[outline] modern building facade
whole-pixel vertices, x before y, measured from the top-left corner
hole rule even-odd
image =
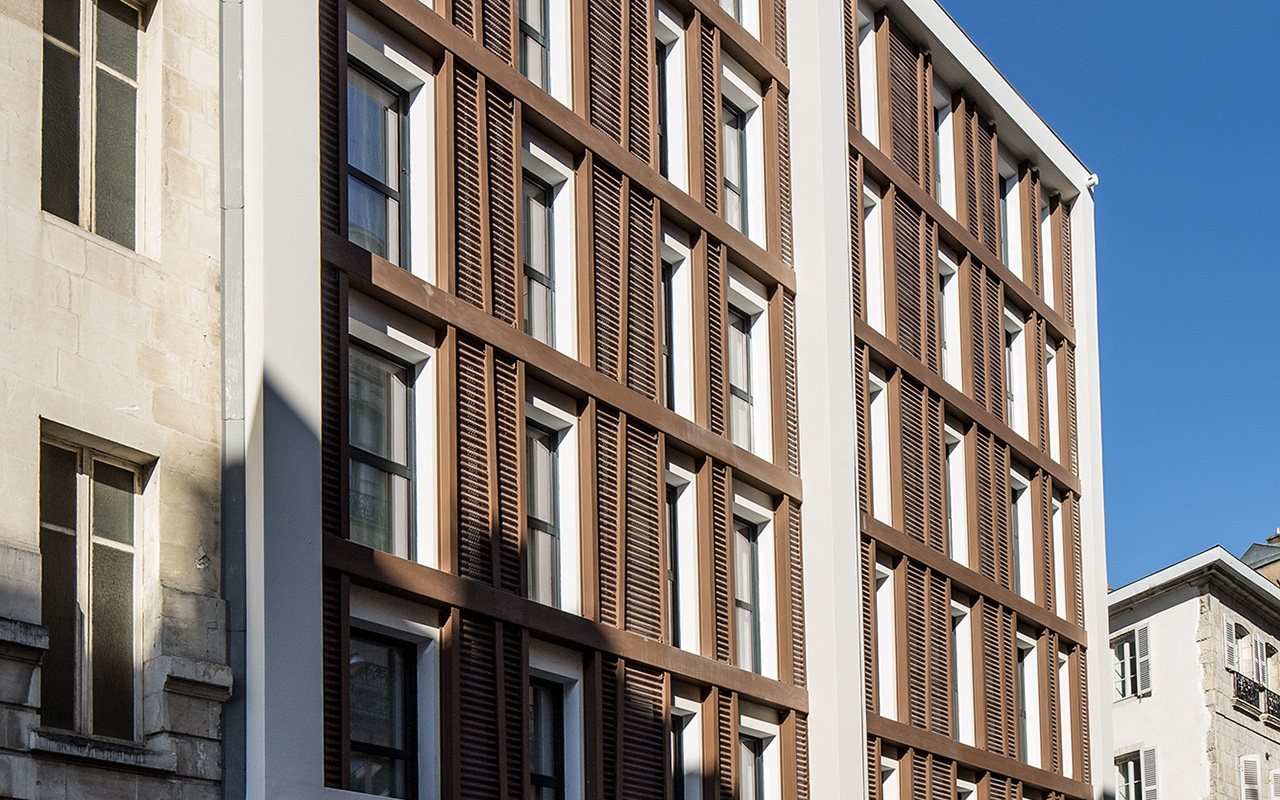
[[[806,123],[793,129],[799,368],[806,532],[804,549],[809,675],[812,792],[827,797],[874,797],[1045,798],[1101,796],[1110,790],[1110,770],[1092,755],[1109,752],[1108,716],[1095,687],[1109,679],[1107,659],[1089,656],[1105,634],[1105,579],[1092,214],[1095,179],[934,1],[812,5],[791,32],[792,108]]]
[[[218,3],[201,0],[169,0],[141,5],[114,0],[21,0],[0,7],[0,252],[0,318],[0,629],[0,795],[7,797],[218,797],[221,793],[221,708],[230,691],[220,535],[221,437]]]
[[[1280,768],[1276,747],[1280,740],[1280,684],[1277,679],[1280,638],[1280,588],[1221,548],[1215,547],[1110,593],[1111,642],[1114,671],[1111,690],[1117,798],[1184,797],[1226,799],[1273,797],[1280,788]]]

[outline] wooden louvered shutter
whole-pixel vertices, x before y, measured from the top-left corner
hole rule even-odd
[[[620,3],[607,0],[587,0],[588,118],[591,124],[605,133],[616,142],[622,143],[622,8]]]
[[[922,214],[923,228],[921,263],[922,306],[924,311],[923,341],[924,361],[932,372],[942,375],[941,356],[941,332],[939,326],[940,317],[939,300],[939,274],[937,261],[939,249],[939,226]]]
[[[928,475],[927,484],[927,539],[931,547],[941,553],[948,553],[947,542],[945,493],[945,469],[946,447],[944,434],[945,418],[945,405],[942,398],[927,392],[927,406],[925,422],[925,465]]]
[[[844,57],[845,69],[845,102],[847,127],[858,128],[860,120],[859,110],[860,102],[859,96],[858,57],[858,0],[843,0]]]
[[[732,653],[730,634],[731,618],[729,572],[730,551],[729,546],[732,521],[729,491],[729,479],[727,468],[719,464],[712,464],[712,545],[714,612],[715,656],[720,661],[729,661]]]
[[[320,167],[320,207],[322,228],[340,233],[345,233],[345,215],[341,208],[346,154],[342,152],[343,121],[346,93],[346,41],[345,21],[339,11],[339,0],[323,0],[318,3],[319,51]]]
[[[1069,465],[1073,474],[1078,474],[1078,438],[1077,415],[1076,382],[1076,366],[1075,347],[1069,343],[1064,343],[1062,350],[1065,357],[1065,368],[1066,378],[1065,382],[1066,402],[1065,414],[1067,425],[1067,448],[1069,455]]]
[[[1034,484],[1038,492],[1036,503],[1039,513],[1039,525],[1041,546],[1040,571],[1042,579],[1043,595],[1040,601],[1047,610],[1061,612],[1055,607],[1056,589],[1054,582],[1054,563],[1061,555],[1054,552],[1054,546],[1052,530],[1052,479],[1048,473],[1040,472],[1036,477]]]
[[[993,443],[990,434],[979,428],[975,428],[975,462],[978,532],[978,561],[980,574],[990,580],[996,580],[998,573],[998,552],[995,508],[997,502],[992,471]]]
[[[1058,656],[1059,650],[1059,635],[1047,630],[1041,639],[1040,652],[1046,654],[1047,667],[1041,671],[1044,677],[1045,697],[1044,707],[1048,710],[1051,723],[1048,727],[1050,738],[1043,744],[1047,749],[1048,757],[1044,762],[1051,771],[1062,772],[1061,758],[1062,750],[1061,744],[1062,722],[1060,713],[1061,705],[1059,699],[1062,688],[1059,684]]]
[[[977,260],[969,259],[969,301],[971,313],[968,318],[970,323],[968,341],[970,346],[968,355],[972,365],[973,397],[982,408],[989,408],[988,388],[990,384],[989,374],[990,368],[987,355],[984,317],[987,311],[985,299],[986,283],[984,279],[985,270]]]
[[[807,717],[798,712],[794,712],[795,724],[795,774],[796,800],[809,800],[810,796],[809,777],[809,750]]]
[[[977,186],[981,229],[980,240],[999,258],[1001,242],[998,211],[999,181],[997,147],[995,132],[990,124],[981,120],[975,111],[973,117]]]
[[[603,796],[609,800],[619,797],[620,777],[620,763],[624,749],[623,736],[622,709],[619,702],[623,677],[624,663],[616,657],[603,656],[601,660],[602,666],[601,689],[601,730],[602,748]]]
[[[1016,640],[1016,617],[1014,612],[1002,607],[1001,660],[1005,718],[1004,722],[1005,742],[1005,752],[1013,758],[1017,755],[1018,708],[1016,678],[1017,645]]]
[[[881,772],[880,767],[881,757],[880,752],[881,744],[879,739],[868,736],[867,744],[868,800],[884,800],[881,796]]]
[[[1034,349],[1034,353],[1029,353],[1028,362],[1035,380],[1035,415],[1036,421],[1035,440],[1039,448],[1047,453],[1049,449],[1047,378],[1047,366],[1045,354],[1046,346],[1046,325],[1044,320],[1033,314],[1027,320],[1027,331],[1032,334],[1030,344]]]
[[[1072,568],[1071,573],[1073,584],[1073,591],[1072,595],[1075,599],[1072,618],[1077,625],[1084,626],[1084,599],[1080,501],[1078,497],[1070,494],[1070,530],[1072,554]]]
[[[516,164],[516,107],[513,99],[490,84],[486,91],[486,148],[489,220],[489,255],[492,280],[492,303],[494,316],[513,326],[517,321],[522,268],[517,262],[517,234],[516,211],[521,190]],[[488,5],[496,0],[485,0]]]
[[[1081,766],[1082,780],[1087,782],[1091,780],[1091,758],[1089,712],[1089,701],[1087,655],[1086,651],[1083,647],[1077,646],[1076,651],[1077,656],[1076,663],[1078,675],[1078,690],[1074,695],[1077,699],[1078,723],[1080,734],[1079,762]]]
[[[646,800],[663,800],[667,775],[664,688],[665,678],[663,672],[629,663],[625,665],[622,717],[622,739],[625,743],[621,756],[621,784],[625,789],[625,797]]]
[[[930,800],[952,800],[955,783],[955,776],[956,770],[954,762],[939,756],[931,756],[930,761],[931,775]]]
[[[452,20],[453,24],[468,35],[475,37],[475,17],[476,11],[473,0],[451,0],[450,4],[452,13]]]
[[[988,382],[986,393],[990,411],[999,419],[1006,422],[1006,399],[1004,360],[1004,305],[1002,284],[992,273],[984,271],[984,311],[983,315],[986,352],[987,378]]]
[[[620,498],[621,483],[619,479],[621,422],[618,412],[597,405],[596,427],[597,445],[598,566],[600,621],[605,624],[618,626],[620,622],[619,601],[619,560],[622,504]]]
[[[719,753],[718,788],[719,800],[736,800],[735,787],[737,774],[736,763],[738,746],[737,737],[737,718],[735,697],[727,690],[720,690],[718,705],[718,749]]]
[[[906,642],[905,655],[907,662],[908,686],[908,713],[907,720],[911,725],[923,729],[927,727],[928,649],[928,625],[926,601],[928,576],[924,567],[908,560],[906,571]]]
[[[849,165],[850,243],[851,281],[851,292],[854,316],[859,319],[866,320],[866,300],[864,288],[865,258],[862,248],[863,192],[862,158],[852,154]]]
[[[658,306],[657,248],[657,226],[656,203],[653,197],[632,185],[629,200],[628,223],[627,308],[627,382],[630,388],[651,399],[658,399],[658,344],[659,328],[655,311]]]
[[[861,581],[863,632],[864,638],[862,650],[863,658],[865,703],[868,713],[883,713],[878,707],[878,688],[876,616],[875,602],[876,568],[876,541],[864,535],[861,539],[862,572]]]
[[[994,442],[992,464],[992,480],[995,516],[996,564],[997,579],[1001,586],[1012,590],[1014,584],[1014,565],[1012,565],[1012,542],[1010,496],[1009,455],[1007,446]]]
[[[528,666],[528,633],[518,626],[499,623],[502,662],[500,672],[503,682],[502,695],[503,699],[502,722],[503,747],[506,758],[504,765],[507,797],[513,799],[522,797],[525,776],[526,750]]]
[[[493,583],[490,504],[490,466],[487,441],[489,396],[485,346],[467,338],[458,336],[456,365],[457,451],[458,575],[488,583]]]
[[[598,371],[616,380],[620,380],[622,332],[621,308],[622,276],[621,229],[622,177],[615,170],[597,162],[592,165],[592,237],[594,257],[595,332],[596,367]]]
[[[1037,295],[1043,297],[1043,264],[1040,220],[1041,198],[1042,190],[1039,171],[1028,167],[1021,187],[1023,212],[1021,222],[1025,254],[1023,259],[1025,281]]]
[[[523,403],[519,387],[518,364],[513,358],[497,353],[494,358],[494,395],[497,479],[496,484],[499,588],[522,595],[522,530],[524,523],[521,512],[520,480],[523,425]]]
[[[710,427],[713,433],[725,435],[727,431],[726,409],[728,392],[725,360],[727,329],[727,302],[726,291],[727,283],[723,247],[720,243],[708,237],[706,250],[708,285],[707,289],[708,305],[709,357],[710,409]]]
[[[491,800],[499,796],[501,789],[499,726],[498,722],[499,676],[497,669],[497,646],[494,623],[488,620],[463,614],[459,646],[459,693],[457,706],[459,713],[458,769],[462,800]]]
[[[983,674],[982,686],[985,712],[984,716],[986,749],[998,755],[1008,755],[1005,746],[1005,723],[1004,696],[1002,690],[1003,667],[1002,662],[1002,624],[1000,607],[985,601],[982,605],[982,652]]]
[[[796,312],[794,295],[781,288],[782,296],[783,375],[785,408],[787,467],[789,472],[794,475],[800,475],[799,450],[798,391],[798,370],[796,346]]]
[[[481,30],[483,46],[508,64],[513,64],[512,56],[513,52],[513,18],[511,4],[502,0],[481,0]]]
[[[1059,245],[1060,271],[1061,286],[1058,294],[1060,307],[1067,325],[1074,325],[1074,303],[1072,261],[1071,240],[1071,221],[1070,208],[1064,203],[1059,203],[1058,212],[1060,239]]]
[[[907,198],[904,192],[894,192],[893,208],[894,214],[893,234],[894,244],[894,293],[896,298],[897,344],[909,355],[922,362],[925,360],[924,349],[925,340],[923,311],[925,307],[923,265],[924,228],[922,214]]]
[[[631,152],[643,162],[649,163],[652,145],[651,60],[654,45],[653,16],[648,0],[628,0],[628,29],[629,42],[628,65],[628,145]]]
[[[348,383],[347,367],[348,343],[346,291],[347,277],[335,270],[324,268],[321,277],[321,318],[322,420],[321,424],[322,528],[324,532],[345,538],[348,534],[349,496],[347,485],[348,433],[347,403]]]
[[[1141,625],[1135,631],[1135,647],[1137,660],[1138,695],[1148,695],[1151,691],[1151,671],[1149,637],[1149,626]],[[1266,645],[1258,640],[1255,645],[1255,660],[1261,672],[1259,682],[1265,687],[1268,683],[1266,674],[1267,666]]]
[[[345,681],[349,656],[347,628],[348,610],[347,577],[335,572],[325,570],[322,580],[322,645],[324,776],[325,786],[344,789],[349,779],[348,769],[347,700]]]
[[[953,113],[953,124],[957,126],[958,170],[958,179],[961,185],[958,187],[956,219],[965,225],[972,235],[979,238],[981,233],[977,163],[975,147],[977,138],[975,129],[976,121],[972,106],[972,101],[963,95],[959,95]]]
[[[456,66],[453,74],[454,92],[454,243],[454,270],[453,283],[456,296],[478,308],[484,308],[484,264],[481,213],[481,190],[479,132],[480,119],[479,80],[475,72],[464,66]],[[466,4],[456,2],[455,9]]]
[[[788,539],[790,579],[789,583],[790,599],[790,623],[792,666],[792,682],[797,686],[802,687],[806,685],[807,666],[805,644],[805,619],[803,573],[803,556],[801,534],[801,513],[799,505],[794,500],[787,498]]]
[[[625,629],[656,640],[662,636],[663,627],[661,596],[664,572],[660,549],[659,500],[663,495],[659,489],[658,440],[656,432],[629,420],[626,432],[625,548],[623,558],[625,566]]]
[[[858,507],[860,514],[870,516],[871,508],[869,433],[870,418],[868,384],[868,348],[864,345],[855,345],[854,360],[855,401],[856,407],[857,439]]]
[[[719,31],[704,23],[701,28],[700,55],[701,87],[703,203],[712,213],[719,213],[721,180],[719,147],[720,111],[721,103],[719,65]]]
[[[1153,747],[1143,749],[1140,753],[1140,764],[1142,779],[1142,800],[1158,800],[1158,781],[1156,755],[1156,751]],[[1261,800],[1261,787],[1259,787],[1258,795]],[[1259,784],[1261,779],[1259,774]]]
[[[924,751],[912,749],[902,761],[902,770],[910,776],[903,781],[908,781],[911,788],[910,797],[914,799],[928,800],[929,796],[928,785],[929,778],[928,757]]]
[[[779,253],[784,265],[791,266],[793,262],[793,234],[789,118],[789,97],[779,86],[774,93],[776,97],[778,122],[777,148],[778,152],[778,207],[780,239],[779,244]],[[775,9],[781,9],[785,4],[785,0],[775,0]]]
[[[901,439],[903,530],[908,535],[922,542],[926,541],[926,517],[925,481],[927,477],[925,462],[925,390],[913,379],[904,374],[900,379],[898,396]]]
[[[928,644],[929,650],[927,661],[929,676],[929,726],[932,731],[944,736],[954,735],[951,729],[950,654],[949,642],[951,633],[950,597],[948,581],[944,576],[931,572],[929,576]]]
[[[890,23],[888,34],[888,80],[890,115],[889,154],[897,165],[923,186],[925,176],[922,171],[923,153],[921,138],[921,92],[923,81],[923,56],[918,47],[899,30],[897,25]]]

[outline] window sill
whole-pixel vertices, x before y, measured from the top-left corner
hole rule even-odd
[[[147,255],[140,249],[132,249],[50,212],[40,209],[41,222],[75,234],[84,239],[87,244],[101,247],[111,252],[148,265],[154,267],[159,267],[159,262]]]
[[[1235,709],[1256,720],[1261,719],[1263,715],[1259,708],[1242,700],[1236,698],[1232,700],[1232,705]]]
[[[172,773],[177,770],[177,755],[173,750],[155,751],[142,744],[104,737],[88,736],[70,732],[44,729],[32,730],[30,737],[30,748],[33,753],[59,759],[96,763],[105,766],[122,767],[138,771]]]

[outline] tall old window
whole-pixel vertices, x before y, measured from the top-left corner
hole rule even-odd
[[[554,242],[552,191],[546,184],[526,173],[523,184],[523,253],[525,330],[536,339],[551,346],[555,346],[555,295]]]
[[[350,657],[348,665],[348,681],[351,715],[349,733],[351,790],[384,797],[405,798],[416,797],[416,745],[417,731],[416,716],[415,649],[412,644],[376,634],[353,630],[350,639]]]
[[[412,440],[413,406],[410,368],[368,348],[353,344],[349,349],[350,537],[353,541],[407,558],[411,556],[411,530],[413,517],[414,473]]]
[[[557,607],[561,606],[559,496],[558,433],[527,420],[527,452],[528,564],[528,594],[531,599]]]
[[[347,104],[348,182],[348,235],[352,242],[396,264],[407,267],[408,205],[404,190],[408,179],[408,99],[404,93],[353,61],[348,73]]]

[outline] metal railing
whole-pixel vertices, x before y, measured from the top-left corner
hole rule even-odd
[[[1233,682],[1233,697],[1275,719],[1280,719],[1280,694],[1272,691],[1250,677],[1232,670]]]

